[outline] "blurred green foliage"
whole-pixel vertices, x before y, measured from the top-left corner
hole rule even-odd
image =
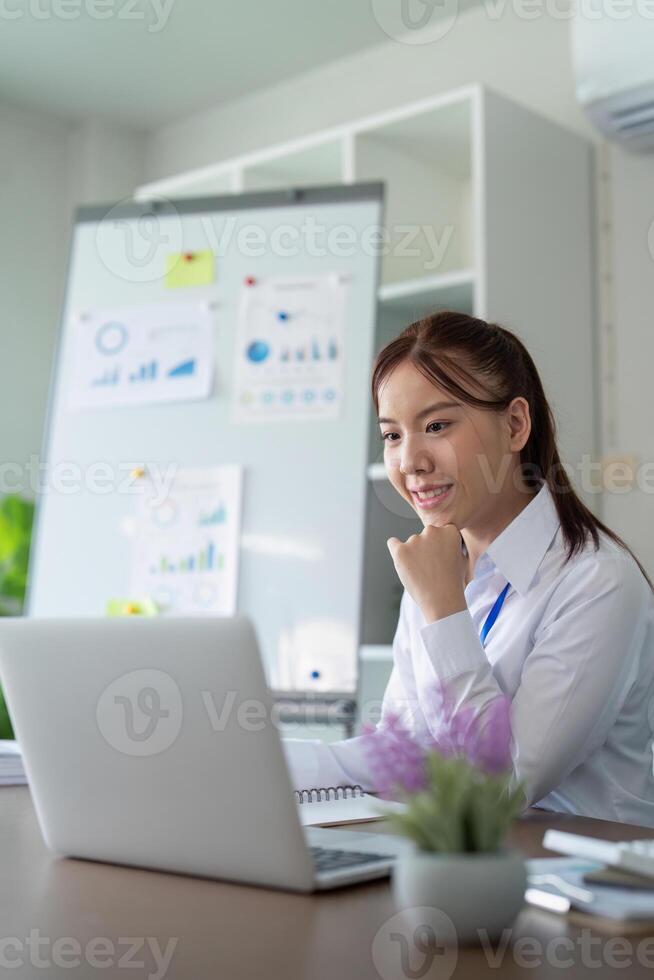
[[[522,787],[510,788],[510,775],[506,773],[491,775],[482,772],[465,758],[444,758],[437,752],[427,752],[427,786],[423,791],[405,795],[406,812],[389,816],[390,824],[396,832],[410,838],[424,851],[447,853],[489,853],[497,851],[502,845],[512,821],[527,804]]]
[[[34,514],[34,507],[33,503],[18,496],[6,496],[0,502],[0,615],[19,615],[22,611],[27,582],[30,543]]]
[[[0,500],[0,616],[20,615],[23,610],[27,581],[30,544],[34,515],[34,507],[33,503],[18,496],[7,496]],[[0,738],[14,738],[4,699],[0,690]]]

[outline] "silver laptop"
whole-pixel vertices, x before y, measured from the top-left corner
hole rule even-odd
[[[385,835],[301,827],[254,629],[247,618],[136,619],[0,620],[0,675],[24,761],[41,830],[47,846],[62,855],[302,891],[330,888],[387,875],[402,844]]]

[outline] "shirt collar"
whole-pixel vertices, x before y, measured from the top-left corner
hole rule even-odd
[[[554,500],[547,484],[543,484],[541,488],[529,503],[517,516],[491,543],[487,549],[486,553],[505,578],[520,595],[526,594],[560,524]]]

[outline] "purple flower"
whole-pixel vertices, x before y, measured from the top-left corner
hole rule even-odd
[[[476,767],[489,774],[498,774],[511,768],[511,749],[510,698],[500,694],[480,710],[469,704],[456,709],[451,693],[445,684],[439,681],[435,684],[431,714],[428,720],[430,729],[434,734],[434,748],[446,757],[463,757]]]
[[[377,728],[371,726],[364,729],[364,747],[368,757],[376,788],[382,797],[391,795],[399,790],[412,794],[424,789],[427,784],[424,748],[402,724],[398,716],[389,714]]]
[[[463,758],[486,775],[498,775],[509,770],[512,764],[511,749],[510,699],[503,695],[496,697],[480,711],[471,705],[455,706],[451,693],[442,682],[437,682],[427,719],[431,736],[420,740],[404,727],[397,715],[388,715],[377,728],[369,727],[364,730],[364,745],[377,790],[385,797],[400,790],[410,795],[427,787],[426,754],[434,750],[446,759]]]
[[[483,716],[477,722],[477,734],[473,750],[469,758],[474,765],[490,775],[498,775],[510,769],[512,765],[511,746],[511,729],[510,712],[511,704],[508,697],[501,695],[494,699],[487,707]]]

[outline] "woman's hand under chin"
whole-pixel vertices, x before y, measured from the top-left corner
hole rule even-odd
[[[467,609],[464,591],[466,568],[466,559],[462,551],[460,532],[454,524],[442,526],[426,525],[421,532],[411,535],[405,543],[394,537],[389,538],[387,544],[401,582],[419,607],[428,623]]]

